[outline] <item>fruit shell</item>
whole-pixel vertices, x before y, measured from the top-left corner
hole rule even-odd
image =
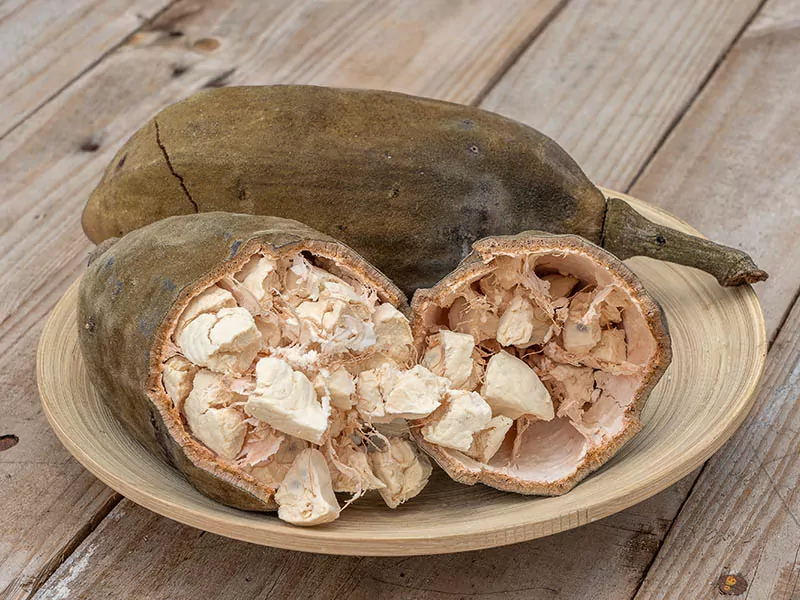
[[[454,480],[467,485],[482,483],[498,489],[522,494],[551,496],[560,495],[570,490],[588,475],[608,461],[617,451],[641,429],[641,412],[651,391],[667,368],[671,360],[671,345],[665,317],[658,303],[649,295],[633,272],[617,258],[595,245],[577,236],[569,235],[556,235],[535,231],[528,231],[512,236],[497,236],[480,240],[474,244],[472,253],[451,273],[432,288],[418,290],[412,300],[412,330],[418,352],[422,351],[428,328],[423,315],[464,282],[474,280],[487,271],[486,265],[498,255],[534,252],[556,253],[567,250],[590,257],[602,268],[610,271],[617,276],[618,281],[639,303],[648,329],[656,341],[654,356],[644,373],[634,398],[624,413],[625,425],[621,432],[600,446],[590,449],[570,475],[553,481],[524,480],[485,466],[460,454],[460,459],[444,448],[428,443],[423,437],[419,426],[422,422],[412,423],[410,429],[415,440]]]
[[[358,278],[377,289],[380,299],[392,303],[407,315],[409,310],[405,297],[389,280],[347,246],[298,222],[280,218],[220,213],[171,217],[132,232],[95,254],[80,283],[78,313],[80,346],[90,380],[119,422],[153,454],[167,458],[202,493],[227,505],[248,510],[276,510],[271,490],[251,477],[219,460],[216,455],[192,438],[161,384],[160,367],[171,331],[179,315],[195,294],[225,275],[236,272],[258,248],[290,254],[306,250],[347,267]]]
[[[286,217],[301,220],[351,246],[395,281],[406,293],[432,285],[457,265],[477,238],[532,229],[575,234],[600,242],[606,200],[571,157],[554,141],[529,126],[478,108],[391,92],[290,85],[223,88],[203,91],[162,110],[122,146],[89,199],[83,214],[84,232],[96,243],[170,215],[215,210]]]

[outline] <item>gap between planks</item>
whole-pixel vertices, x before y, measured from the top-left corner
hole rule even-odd
[[[749,17],[744,23],[723,53],[718,58],[694,93],[675,116],[673,120],[665,130],[653,149],[633,176],[624,191],[628,193],[636,184],[645,172],[657,154],[675,130],[681,121],[709,84],[732,50],[738,43],[741,38],[755,20],[764,7],[768,0],[761,0]]]
[[[0,142],[40,110],[77,81],[93,69],[105,59],[127,43],[131,37],[154,21],[174,5],[182,0],[172,0],[149,17],[145,17],[137,12],[136,16],[141,19],[138,26],[132,29],[129,33],[100,53],[98,57],[88,63],[73,76],[66,81],[30,111],[0,134]]]
[[[515,49],[511,52],[506,60],[491,77],[485,87],[478,92],[475,97],[469,104],[471,106],[480,106],[481,104],[491,91],[514,66],[531,46],[539,35],[558,17],[568,4],[570,0],[561,0],[559,4],[554,8],[552,12],[543,19],[539,26],[533,30],[529,36]]]

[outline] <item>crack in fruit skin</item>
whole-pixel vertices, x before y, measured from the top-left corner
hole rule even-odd
[[[458,265],[478,238],[530,230],[575,234],[604,247],[622,259],[638,254],[705,268],[727,286],[766,278],[744,253],[678,232],[643,219],[618,199],[607,200],[556,142],[534,129],[488,111],[435,100],[382,91],[281,85],[219,88],[204,91],[163,110],[130,139],[115,156],[84,209],[83,228],[95,244],[167,216],[187,213],[187,198],[192,210],[272,215],[300,220],[356,249],[409,295],[417,288],[430,287]]]
[[[198,205],[194,200],[186,187],[183,177],[176,172],[171,162],[166,148],[161,141],[158,123],[157,119],[153,119],[154,128],[155,128],[156,143],[161,150],[165,161],[170,172],[178,181],[181,188],[185,194],[187,199],[192,206],[194,213],[198,213],[199,209]],[[124,164],[124,155],[117,164],[117,169],[121,168]]]
[[[263,87],[230,87],[204,91],[161,112],[143,131],[156,130],[149,135],[135,134],[122,148],[86,206],[84,224],[87,235],[95,242],[185,209],[156,191],[180,192],[203,211],[267,214],[300,220],[350,245],[407,291],[432,284],[457,264],[477,238],[531,228],[574,232],[598,241],[606,202],[564,150],[536,131],[495,114],[454,104],[386,92],[346,90],[308,86],[267,86]],[[297,139],[303,139],[303,150],[298,152]],[[122,156],[127,156],[123,166],[116,168]]]

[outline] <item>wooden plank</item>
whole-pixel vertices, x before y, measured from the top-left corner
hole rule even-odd
[[[370,600],[396,599],[435,600],[463,597],[502,598],[516,600],[535,598],[622,598],[641,578],[641,562],[649,559],[670,524],[672,514],[654,520],[652,511],[672,500],[653,498],[626,512],[577,530],[520,544],[476,552],[404,558],[324,556],[266,548],[208,534],[155,515],[125,499],[40,590],[35,600],[107,597],[123,599],[140,597],[145,589],[157,597],[177,600],[210,597],[284,598]],[[678,496],[687,492],[690,479],[663,493]],[[575,557],[603,556],[592,568]]]
[[[800,36],[796,26],[800,0],[772,0],[763,9],[635,187],[634,193],[656,193],[673,198],[702,197],[702,204],[684,200],[676,209],[688,220],[707,219],[713,227],[716,214],[720,224],[705,231],[721,239],[736,239],[772,273],[772,278],[759,288],[770,332],[778,330],[785,308],[795,302],[770,351],[764,381],[753,411],[741,429],[707,465],[635,598],[717,598],[721,591],[750,598],[800,599],[800,494],[796,485],[800,475],[800,305],[797,294],[800,281],[796,237],[800,224],[796,191],[800,170],[795,157],[800,138],[800,92],[798,88]],[[681,178],[666,175],[674,168]]]
[[[640,599],[718,598],[721,591],[755,599],[796,600],[800,594],[800,486],[800,401],[800,298],[780,332],[769,354],[764,380],[753,411],[743,426],[721,451],[710,460],[675,523],[636,597]]]
[[[0,103],[0,137],[6,133],[128,36],[169,4],[171,0],[18,0],[4,3],[0,8],[0,89],[4,90]]]
[[[672,123],[690,102],[716,63],[760,4],[761,0],[675,0],[668,2],[629,0],[598,2],[594,0],[573,0],[535,41],[484,100],[481,106],[529,124],[554,138],[575,158],[590,178],[602,185],[624,191],[651,155]]]
[[[293,81],[327,84],[377,86],[459,100],[474,99],[562,0],[516,0],[498,5],[490,0],[376,3],[360,0],[334,2],[277,0],[266,3],[218,0],[206,2],[179,2],[0,141],[0,165],[5,193],[0,202],[0,354],[3,358],[1,380],[8,391],[0,400],[3,434],[18,434],[20,444],[0,454],[0,505],[20,507],[13,511],[0,511],[0,597],[24,598],[94,525],[114,500],[114,494],[93,481],[61,448],[41,415],[35,386],[33,353],[44,316],[81,269],[90,245],[79,230],[80,207],[118,146],[142,123],[163,106],[207,85]]]
[[[797,27],[800,0],[772,0],[753,23],[632,189],[634,195],[652,200],[686,220],[717,241],[738,247],[751,254],[759,265],[770,273],[770,279],[756,288],[764,310],[770,340],[774,336],[800,286],[800,245],[796,242],[800,227],[800,205],[797,194],[800,178],[797,155],[800,144],[800,32]]]

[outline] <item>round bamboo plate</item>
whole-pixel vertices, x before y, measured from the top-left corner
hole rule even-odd
[[[296,550],[351,555],[406,555],[444,553],[492,547],[545,536],[601,519],[652,496],[682,478],[704,462],[731,436],[748,412],[765,362],[766,338],[761,308],[751,287],[721,288],[711,276],[691,268],[636,257],[628,262],[666,312],[672,337],[674,360],[652,394],[643,415],[644,427],[608,464],[562,497],[528,497],[501,492],[481,485],[465,486],[454,483],[438,468],[423,493],[394,512],[385,507],[379,497],[366,496],[349,507],[335,523],[313,528],[299,528],[284,524],[273,514],[248,513],[220,505],[200,494],[164,461],[149,454],[123,430],[94,392],[83,367],[77,339],[76,308],[77,281],[56,306],[45,327],[38,350],[38,382],[45,412],[61,442],[85,467],[105,483],[138,504],[177,521],[218,534],[255,543]],[[673,216],[643,202],[616,193],[652,220],[692,233],[697,232]]]

